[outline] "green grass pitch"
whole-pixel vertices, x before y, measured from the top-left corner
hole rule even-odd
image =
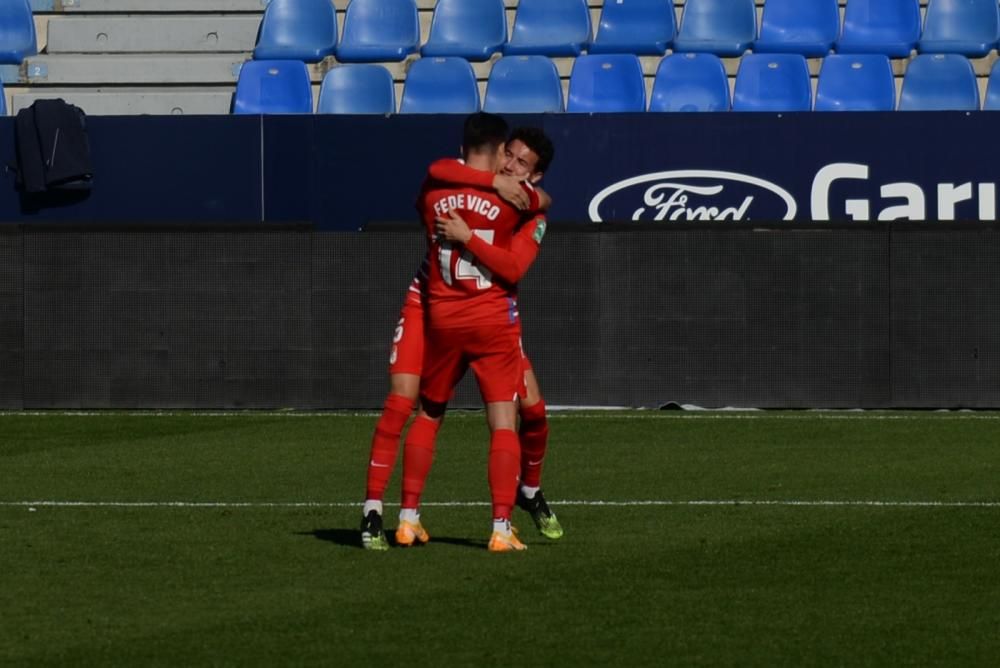
[[[359,548],[356,534],[373,416],[276,414],[58,415],[0,414],[0,665],[414,665],[997,666],[1000,648],[1000,415],[985,413],[623,413],[553,415],[544,487],[567,532],[563,540],[549,543],[516,511],[528,553],[492,555],[484,549],[490,526],[486,472],[487,433],[481,413],[450,415],[442,431],[422,515],[433,540],[426,547],[369,554]],[[398,468],[387,500],[398,500]],[[388,507],[387,524],[394,527],[396,507]]]

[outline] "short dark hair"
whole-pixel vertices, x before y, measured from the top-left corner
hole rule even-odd
[[[535,167],[535,171],[545,173],[554,158],[555,150],[552,142],[542,129],[535,127],[518,127],[513,130],[508,139],[508,144],[518,139],[522,142],[538,156],[538,161]]]
[[[485,149],[497,150],[501,144],[505,142],[508,131],[508,125],[504,119],[497,115],[484,112],[478,112],[468,116],[465,121],[463,133],[463,153]]]

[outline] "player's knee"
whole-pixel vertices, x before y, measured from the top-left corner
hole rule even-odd
[[[521,429],[526,430],[539,431],[547,426],[546,407],[544,400],[540,400],[530,405],[522,403],[520,407]]]
[[[405,415],[407,420],[414,409],[416,404],[415,399],[396,393],[390,393],[386,398],[383,407],[384,412],[388,411]]]
[[[419,396],[420,376],[415,374],[392,374],[390,377],[390,392],[415,402]]]
[[[516,430],[517,420],[517,409],[514,402],[491,402],[486,405],[487,419],[491,431],[502,430]]]
[[[447,408],[447,402],[438,402],[431,400],[424,396],[420,397],[420,410],[422,415],[432,420],[441,420],[443,417]]]

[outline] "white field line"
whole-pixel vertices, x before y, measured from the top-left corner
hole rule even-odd
[[[560,500],[550,502],[557,507],[739,507],[743,506],[760,507],[837,507],[878,508],[987,508],[1000,509],[1000,501],[921,501],[857,500],[619,500]],[[360,508],[360,502],[201,502],[179,501],[86,501],[28,500],[22,501],[0,501],[0,507],[55,508],[203,508],[207,509],[230,508],[266,509],[303,508]],[[443,501],[422,503],[423,507],[487,507],[491,504],[486,501]],[[399,505],[387,502],[386,506],[393,507]]]
[[[932,411],[903,414],[885,414],[858,412],[843,413],[814,411],[798,414],[757,412],[743,413],[704,411],[689,413],[635,411],[626,413],[577,413],[576,412],[549,412],[548,419],[601,420],[790,420],[794,421],[817,420],[852,420],[903,421],[931,419],[965,421],[977,420],[994,421],[1000,420],[1000,413],[985,413]],[[80,411],[0,411],[0,418],[17,417],[182,417],[208,418],[229,417],[305,418],[326,418],[331,419],[355,417],[371,418],[380,416],[380,412],[276,412],[260,411],[232,412],[138,411],[130,412],[110,411],[106,412]],[[465,418],[483,419],[481,411],[456,411],[449,414],[448,419]]]

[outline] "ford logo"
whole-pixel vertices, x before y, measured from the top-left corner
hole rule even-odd
[[[621,181],[600,191],[590,202],[589,215],[593,222],[602,222],[607,219],[626,220],[676,221],[771,220],[793,220],[797,211],[796,202],[789,192],[767,180],[732,172],[705,170],[679,170],[646,174]]]

